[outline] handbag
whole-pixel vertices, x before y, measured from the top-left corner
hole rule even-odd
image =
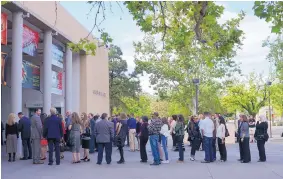
[[[225,137],[229,137],[230,135],[226,125],[225,126]]]

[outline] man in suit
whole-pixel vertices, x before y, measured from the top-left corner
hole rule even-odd
[[[41,147],[40,143],[42,136],[42,123],[40,118],[41,110],[42,109],[37,109],[34,115],[32,116],[31,121],[31,136],[32,142],[33,160],[33,164],[42,164],[45,162],[41,161],[40,162],[40,157]]]
[[[107,164],[111,164],[112,147],[112,143],[114,136],[114,124],[111,122],[107,120],[107,114],[105,113],[103,113],[101,117],[101,121],[100,121],[97,123],[96,124],[94,130],[95,137],[98,144],[98,155],[97,164],[100,165],[101,165],[103,156],[103,151],[105,147],[106,159]]]
[[[56,110],[55,108],[51,108],[50,111],[51,115],[46,121],[44,127],[44,138],[46,138],[48,142],[49,156],[49,161],[48,165],[53,165],[53,156],[54,146],[55,144],[55,149],[56,165],[60,165],[60,149],[59,147],[60,141],[63,137],[63,131],[61,119],[56,116]]]
[[[23,160],[32,159],[32,153],[30,137],[31,137],[31,120],[25,116],[24,116],[22,112],[17,113],[20,120],[19,119],[18,129],[21,134],[23,149],[24,150],[23,154],[24,154],[22,158],[19,160]]]

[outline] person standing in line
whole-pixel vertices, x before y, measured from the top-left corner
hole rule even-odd
[[[134,119],[134,114],[131,114],[130,117],[127,122],[129,130],[129,134],[130,150],[132,152],[134,152],[136,147],[135,148],[135,143],[136,127],[137,123],[135,117]]]
[[[146,145],[148,141],[149,136],[148,127],[148,118],[147,116],[143,116],[142,119],[141,129],[139,134],[140,140],[140,151],[141,161],[139,162],[146,163],[148,159],[146,149]]]
[[[65,129],[66,133],[64,135],[64,141],[65,141],[67,146],[70,147],[69,139],[70,133],[69,126],[70,126],[72,122],[71,117],[71,112],[69,111],[66,112],[65,125]]]
[[[220,124],[217,129],[217,133],[216,136],[217,134],[218,145],[220,156],[220,161],[222,162],[226,162],[227,160],[227,153],[225,144],[225,140],[226,126],[224,118],[220,118]]]
[[[213,120],[214,128],[213,132],[212,145],[213,161],[216,161],[216,155],[217,145],[216,147],[217,143],[217,136],[216,136],[218,125],[219,127],[218,117],[214,117],[216,116],[214,114],[212,118],[211,117],[212,122]]]
[[[5,145],[4,144],[3,135],[3,133],[5,129],[4,130],[4,125],[2,121],[1,122],[1,146]]]
[[[40,142],[41,148],[41,159],[39,160],[45,160],[46,158],[47,148],[48,144],[47,139],[43,138],[42,138]],[[47,115],[46,113],[42,113],[40,116],[40,118],[44,129],[44,127],[45,121],[48,120]]]
[[[31,121],[31,134],[32,144],[33,160],[33,164],[42,164],[45,162],[41,161],[40,162],[41,145],[40,146],[43,132],[42,122],[40,118],[41,110],[42,109],[36,109],[36,111],[34,115],[32,116]]]
[[[191,155],[190,159],[191,161],[195,161],[195,154],[197,149],[198,149],[201,142],[201,135],[199,127],[199,120],[197,116],[192,116],[191,118],[191,122],[189,124],[188,130],[190,134],[189,134],[191,137]]]
[[[174,151],[176,149],[176,145],[175,132],[175,128],[177,119],[177,115],[172,115],[172,120],[170,124],[170,134],[172,135],[173,145],[172,150]]]
[[[82,133],[82,137],[81,135],[82,141],[82,146],[84,153],[84,157],[80,160],[87,162],[91,161],[90,160],[89,155],[89,151],[90,135],[90,125],[89,120],[86,113],[84,111],[81,115],[82,124],[82,128],[81,126],[83,132]]]
[[[69,139],[72,153],[73,159],[72,164],[80,163],[80,155],[81,141],[80,137],[82,132],[81,125],[82,123],[80,118],[78,114],[79,113],[73,112],[71,116],[71,125],[69,125],[70,137]]]
[[[204,119],[204,115],[203,114],[199,114],[198,118],[199,120],[199,126],[201,126],[202,122]],[[203,136],[202,136],[201,141],[200,148],[199,149],[200,151],[204,151],[204,141]],[[202,134],[201,132],[201,136]]]
[[[89,153],[91,154],[95,152],[95,141],[94,130],[96,121],[98,117],[96,116],[95,116],[91,119],[90,120],[90,124],[91,134],[90,139],[91,137],[90,142],[90,149]]]
[[[255,138],[257,141],[257,146],[259,153],[259,158],[258,162],[265,162],[266,160],[265,147],[265,143],[268,139],[269,137],[267,132],[268,128],[268,125],[266,117],[264,115],[260,115],[262,116],[259,116],[259,120],[256,124],[255,134]]]
[[[16,116],[14,113],[10,113],[12,114],[9,114],[7,123],[6,124],[6,130],[5,134],[6,140],[6,149],[9,156],[9,162],[15,161],[17,149],[17,139],[19,138],[18,129],[18,124],[15,122]],[[12,157],[11,155],[13,154],[13,159],[10,158]]]
[[[184,119],[183,115],[178,115],[178,119],[175,129],[176,138],[176,142],[178,147],[179,155],[179,160],[178,158],[177,163],[183,163],[184,161],[184,152],[182,144],[183,144],[184,136],[184,130],[185,132],[184,127],[185,129],[184,124]]]
[[[118,148],[120,155],[120,160],[116,163],[120,164],[123,164],[125,162],[124,155],[123,147],[124,147],[127,134],[128,130],[127,119],[127,117],[125,113],[121,113],[120,116],[120,120],[118,122],[116,128],[117,126],[116,133],[117,131],[115,138],[116,144]]]
[[[137,151],[141,150],[140,149],[140,140],[139,136],[141,125],[141,120],[138,116],[136,119],[136,137],[138,145],[137,147]]]
[[[60,141],[63,137],[63,131],[61,119],[56,116],[56,109],[52,107],[50,110],[50,113],[51,115],[45,123],[44,128],[43,136],[47,139],[48,143],[49,157],[49,161],[48,165],[53,165],[53,158],[54,144],[55,146],[55,151],[56,165],[60,165],[60,145],[59,147]]]
[[[255,132],[256,122],[253,116],[250,116],[248,123],[249,121],[249,129],[250,141],[251,143],[255,142],[254,136]]]
[[[64,137],[66,133],[65,124],[63,117],[61,114],[58,114],[57,116],[60,120],[62,125],[63,135],[63,139],[60,140],[60,146],[63,146],[64,148],[65,144]],[[64,151],[61,151],[61,147],[60,150],[60,159],[63,159],[64,157]]]
[[[165,160],[161,162],[163,163],[167,163],[165,164],[169,163],[169,160],[167,148],[167,138],[168,138],[170,134],[170,130],[168,129],[170,129],[168,123],[168,119],[165,117],[163,117],[162,120],[163,126],[162,124],[161,131],[160,130],[162,145],[165,157]]]
[[[241,120],[240,129],[240,134],[239,132],[240,139],[239,141],[240,145],[240,160],[238,160],[242,163],[249,163],[251,160],[250,150],[249,143],[250,139],[249,138],[249,127],[248,120],[246,115],[241,115],[240,120]]]
[[[116,136],[116,134],[117,130],[116,132],[117,126],[116,128],[118,121],[118,115],[114,115],[116,116],[113,116],[111,122],[113,122],[114,126],[114,136]],[[116,143],[114,142],[116,142],[114,139],[113,143],[113,147],[116,147]]]
[[[151,164],[149,165],[160,165],[160,155],[158,145],[160,132],[162,125],[163,125],[161,120],[157,117],[160,115],[156,112],[154,112],[152,118],[151,122],[148,126],[148,130],[150,138],[150,142],[152,154],[154,159],[154,162]]]
[[[101,121],[100,121],[96,124],[94,133],[95,133],[96,140],[98,144],[98,151],[97,164],[100,165],[101,165],[102,161],[104,148],[105,148],[106,158],[107,165],[111,163],[112,147],[112,143],[114,136],[114,124],[111,122],[107,120],[107,114],[105,113],[104,112],[101,116]]]
[[[30,137],[31,137],[31,123],[30,119],[24,116],[22,112],[17,113],[20,120],[19,121],[18,129],[21,134],[23,149],[23,157],[19,159],[22,160],[32,159],[32,153]]]
[[[205,118],[201,123],[200,127],[201,133],[203,137],[204,147],[205,153],[205,157],[204,161],[201,162],[203,163],[208,163],[213,162],[213,158],[212,141],[214,128],[214,124],[212,120],[210,118],[210,114],[209,112],[205,112],[204,115]]]

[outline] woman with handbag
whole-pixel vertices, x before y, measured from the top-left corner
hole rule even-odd
[[[259,115],[259,120],[256,124],[255,134],[254,136],[257,141],[257,146],[259,153],[259,158],[258,162],[265,162],[266,160],[265,147],[265,143],[268,139],[269,137],[267,132],[268,126],[267,120],[266,120],[265,116],[261,115],[260,117]]]
[[[71,125],[69,125],[70,135],[69,141],[70,141],[71,148],[73,159],[73,164],[78,163],[80,163],[80,146],[81,140],[80,142],[81,130],[81,120],[78,114],[79,113],[73,112],[71,117],[72,123],[71,121]]]
[[[120,160],[116,163],[121,164],[125,163],[124,157],[124,153],[123,149],[127,135],[128,129],[127,121],[127,117],[125,113],[121,113],[120,115],[120,119],[117,124],[116,128],[116,132],[115,141],[119,151],[120,155]]]
[[[88,118],[86,113],[83,112],[81,116],[82,122],[82,126],[83,134],[81,135],[82,143],[82,147],[84,150],[84,158],[80,159],[83,161],[88,162],[90,161],[89,155],[90,141],[90,122]]]
[[[178,121],[177,121],[175,129],[176,141],[178,148],[179,154],[179,158],[177,162],[179,163],[183,163],[184,161],[184,151],[182,147],[184,136],[184,119],[183,115],[178,115]]]

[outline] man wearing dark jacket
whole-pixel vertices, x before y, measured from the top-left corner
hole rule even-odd
[[[23,160],[32,159],[32,153],[30,137],[31,137],[31,120],[25,116],[24,116],[22,112],[17,113],[20,120],[19,119],[18,129],[21,134],[23,149],[23,157],[20,159]]]
[[[53,165],[53,156],[54,146],[55,144],[55,149],[56,165],[60,165],[60,150],[59,145],[60,141],[63,137],[63,132],[61,119],[56,116],[56,110],[55,108],[51,108],[50,111],[51,115],[46,121],[44,127],[44,138],[46,138],[48,142],[49,154],[49,161],[48,165]]]

